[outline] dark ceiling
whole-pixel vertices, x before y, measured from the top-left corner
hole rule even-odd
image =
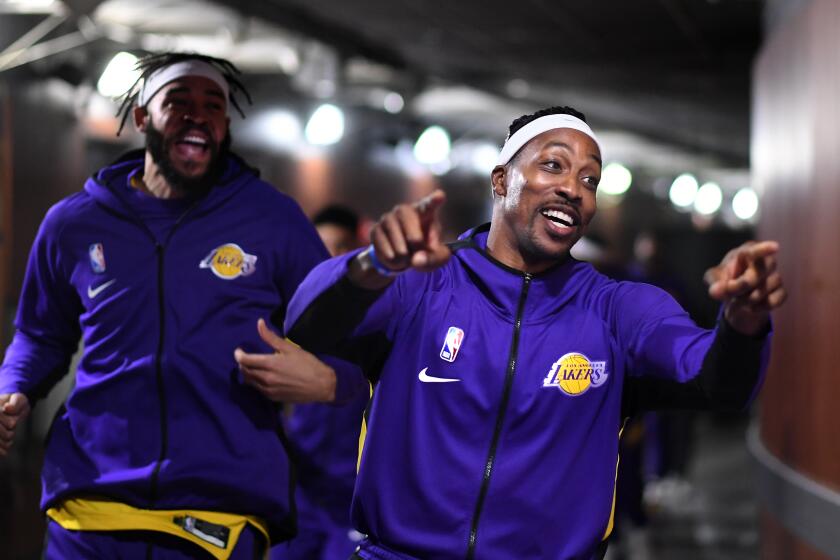
[[[536,106],[570,103],[586,113],[596,127],[627,131],[715,157],[724,165],[747,166],[749,149],[749,104],[752,61],[760,43],[762,0],[653,0],[576,2],[555,0],[461,0],[449,2],[425,2],[414,0],[227,0],[223,3],[245,14],[259,17],[333,45],[346,58],[359,56],[401,69],[422,79],[462,83]],[[526,89],[511,92],[510,81],[525,80]]]

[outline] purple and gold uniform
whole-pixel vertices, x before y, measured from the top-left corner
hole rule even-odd
[[[295,202],[258,178],[240,159],[231,156],[217,186],[198,199],[157,199],[129,186],[133,176],[143,171],[144,153],[136,151],[87,180],[84,190],[56,204],[44,219],[30,255],[16,321],[17,331],[0,370],[0,392],[23,392],[34,402],[66,368],[81,336],[85,348],[76,375],[76,385],[52,426],[44,460],[42,506],[64,528],[73,527],[79,515],[96,516],[95,508],[125,505],[146,510],[189,510],[236,514],[278,542],[294,534],[291,467],[280,432],[277,406],[245,383],[232,354],[237,346],[249,351],[267,351],[256,330],[257,319],[284,309],[304,274],[328,255],[317,234]],[[191,514],[174,514],[162,527],[211,549],[243,527],[230,530]],[[91,503],[74,503],[77,497],[97,498]],[[339,374],[337,394],[341,398],[344,376]]]
[[[442,268],[430,273],[406,271],[383,291],[366,291],[352,285],[346,276],[348,262],[355,254],[332,259],[313,269],[290,303],[286,324],[289,337],[312,351],[330,351],[356,360],[364,371],[382,371],[376,382],[352,508],[354,527],[368,535],[357,555],[366,559],[500,559],[581,560],[599,557],[611,528],[625,382],[650,377],[691,387],[705,370],[734,375],[745,362],[763,372],[768,357],[769,336],[765,335],[743,355],[732,342],[738,335],[722,321],[716,330],[700,329],[668,294],[650,285],[609,280],[589,265],[569,258],[541,274],[531,275],[504,266],[486,253],[487,226],[469,232],[454,246],[454,255]],[[734,399],[745,405],[759,389],[761,374]]]

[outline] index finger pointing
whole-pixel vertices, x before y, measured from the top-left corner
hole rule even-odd
[[[445,193],[442,190],[438,189],[415,203],[415,207],[422,221],[426,222],[432,219],[437,209],[442,206],[446,199]]]
[[[764,241],[750,245],[747,249],[747,255],[752,259],[757,260],[768,256],[775,255],[779,250],[779,244],[775,241]]]

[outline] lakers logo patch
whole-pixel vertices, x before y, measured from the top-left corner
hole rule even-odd
[[[577,396],[583,394],[592,387],[598,387],[607,382],[606,361],[593,361],[583,354],[574,352],[565,354],[554,363],[543,382],[543,387],[554,387],[571,396]]]
[[[217,277],[227,280],[232,280],[241,276],[247,276],[251,274],[255,271],[256,267],[257,256],[246,253],[241,247],[233,243],[227,243],[216,248],[212,251],[200,262],[199,266],[202,270],[209,268]]]

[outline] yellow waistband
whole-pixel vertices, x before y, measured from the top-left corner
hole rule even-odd
[[[218,560],[228,560],[246,524],[251,524],[264,536],[266,544],[270,542],[266,523],[257,517],[209,511],[189,510],[149,510],[136,508],[123,503],[96,499],[68,499],[57,506],[47,510],[47,516],[65,529],[78,531],[93,530],[99,531],[120,530],[147,530],[167,533],[187,540],[201,547]]]

